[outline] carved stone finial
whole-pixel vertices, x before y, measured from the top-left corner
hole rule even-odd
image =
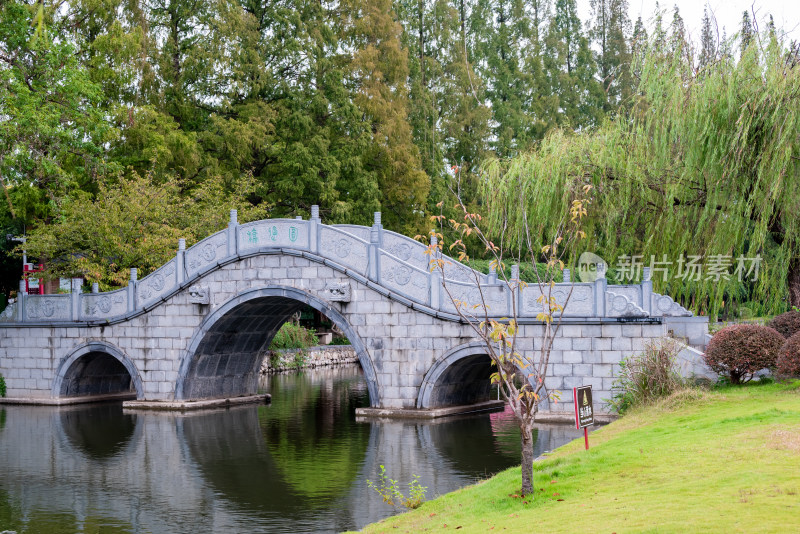
[[[347,302],[351,302],[351,290],[349,282],[327,282],[323,294],[324,298],[330,301]]]
[[[131,268],[130,271],[130,280],[133,281],[137,281],[138,277],[138,273],[137,268]]]
[[[185,250],[186,248],[186,243],[184,238],[180,238],[178,244],[178,250]]]
[[[92,284],[92,293],[95,294],[99,293],[99,283],[95,282],[93,283]]]
[[[642,280],[645,281],[650,281],[651,279],[651,271],[650,267],[644,267],[643,270],[643,275]]]
[[[374,212],[374,225],[381,225],[381,212]]]
[[[206,305],[210,304],[210,289],[206,286],[192,285],[189,289],[189,302],[196,304]]]
[[[317,220],[320,218],[319,211],[319,206],[317,205],[312,205],[311,208],[311,219]]]
[[[570,269],[566,268],[564,268],[562,272],[562,281],[565,283],[570,283],[571,281],[571,273]]]
[[[238,213],[236,209],[231,209],[230,212],[230,220],[229,225],[234,225],[238,224]]]
[[[514,280],[519,280],[520,276],[520,268],[518,264],[515,264],[511,266],[511,279]]]

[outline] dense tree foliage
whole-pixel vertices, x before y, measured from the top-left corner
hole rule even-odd
[[[56,274],[84,275],[109,286],[123,282],[127,267],[151,268],[181,232],[190,241],[213,229],[201,220],[223,223],[228,208],[273,217],[308,215],[311,204],[319,204],[326,221],[369,224],[373,211],[382,210],[387,227],[410,234],[425,233],[428,213],[454,216],[452,190],[473,210],[481,213],[498,202],[480,193],[483,170],[528,173],[534,165],[535,224],[543,231],[570,193],[559,176],[610,174],[597,189],[609,213],[594,229],[598,246],[611,255],[637,247],[654,255],[678,244],[693,226],[704,236],[695,245],[705,253],[761,253],[770,260],[760,281],[713,285],[685,280],[668,288],[700,309],[715,311],[731,300],[746,301],[769,291],[767,309],[777,309],[790,287],[794,303],[800,303],[800,269],[793,238],[792,181],[776,187],[774,173],[793,173],[779,164],[792,152],[793,88],[793,63],[780,64],[789,52],[778,43],[773,24],[762,37],[747,12],[735,40],[719,39],[707,13],[698,50],[690,44],[678,9],[630,24],[627,0],[591,0],[591,20],[580,21],[575,0],[92,0],[10,0],[0,5],[0,223],[8,234],[30,233],[28,248]],[[103,247],[80,238],[52,241],[81,211],[103,213],[109,197],[124,204],[127,197],[115,193],[133,185],[168,191],[167,213],[214,190],[218,200],[197,202],[191,212],[165,220],[165,250],[140,259],[109,235]],[[0,247],[0,284],[5,292],[16,286],[18,261],[7,242]],[[657,224],[674,230],[667,239],[648,237]],[[712,231],[722,218],[736,221],[736,231]],[[154,231],[139,218],[131,233]],[[692,187],[702,189],[703,201],[687,197]],[[132,199],[120,212],[137,210]],[[105,257],[114,269],[98,269]]]
[[[596,192],[594,225],[587,229],[593,246],[612,266],[623,257],[641,256],[636,281],[650,262],[669,271],[655,271],[654,284],[699,312],[717,315],[733,302],[753,300],[757,312],[774,313],[782,311],[790,304],[800,307],[800,209],[800,59],[796,45],[788,47],[766,34],[755,36],[740,59],[725,54],[698,70],[684,47],[665,47],[656,31],[635,67],[640,76],[634,105],[628,114],[609,120],[596,130],[574,134],[558,132],[548,136],[537,150],[508,161],[496,160],[486,165],[488,209],[495,231],[506,230],[506,241],[525,242],[528,238],[519,231],[527,218],[534,232],[534,243],[547,242],[575,191],[590,183]],[[689,270],[690,260],[699,268]]]

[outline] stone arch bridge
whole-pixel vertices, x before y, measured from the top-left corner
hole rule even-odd
[[[24,295],[0,317],[0,372],[5,378],[11,402],[60,402],[75,397],[129,392],[141,401],[186,401],[227,398],[255,394],[263,353],[281,324],[305,304],[318,309],[344,332],[356,350],[367,381],[371,405],[376,408],[427,408],[470,404],[488,399],[490,366],[484,350],[459,318],[442,288],[441,274],[429,272],[425,246],[407,237],[383,229],[377,212],[373,227],[322,224],[315,206],[310,219],[277,219],[238,224],[234,210],[228,227],[187,248],[181,239],[175,258],[139,281],[133,268],[128,287],[114,291],[81,293],[79,280],[74,281],[71,295]],[[621,359],[643,348],[646,341],[672,333],[698,345],[704,342],[708,319],[695,317],[668,297],[653,292],[650,280],[637,285],[613,286],[602,277],[591,283],[557,284],[556,297],[572,292],[552,354],[547,386],[558,390],[591,383],[598,399],[609,398],[613,376]],[[446,270],[447,284],[456,298],[470,303],[479,301],[479,282],[492,315],[509,316],[511,295],[493,274],[480,274],[453,260]],[[530,285],[518,294],[522,350],[538,348],[542,325],[536,321],[538,288]],[[558,406],[570,411],[569,402]]]

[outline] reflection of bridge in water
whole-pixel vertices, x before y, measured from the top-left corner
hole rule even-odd
[[[441,289],[441,275],[428,269],[429,257],[423,244],[382,228],[378,213],[373,227],[322,224],[315,208],[310,220],[266,220],[239,225],[233,211],[229,227],[186,249],[182,241],[174,259],[139,281],[134,269],[128,287],[107,293],[81,293],[77,282],[71,295],[24,295],[0,317],[0,373],[6,377],[9,396],[23,402],[130,391],[145,401],[187,401],[255,394],[263,352],[280,326],[305,304],[325,314],[350,340],[364,370],[371,406],[386,408],[427,408],[468,404],[487,399],[490,364],[481,343],[476,343],[471,328],[460,322],[453,305]],[[669,297],[655,293],[648,278],[638,285],[613,286],[601,276],[595,282],[558,284],[553,293],[563,304],[571,293],[552,355],[547,386],[558,390],[591,383],[598,399],[608,398],[619,361],[642,348],[647,341],[666,335],[668,330],[702,345],[708,319],[693,316]],[[520,303],[520,351],[534,351],[542,335],[538,285],[515,289],[516,296],[492,274],[480,274],[453,260],[445,272],[451,293],[469,305],[485,302],[491,316],[509,316],[512,296]],[[570,401],[556,407],[571,411]]]
[[[362,390],[340,371],[330,370],[334,380],[322,372],[305,381],[280,378],[273,382],[283,400],[272,406],[249,406],[185,415],[175,413],[123,412],[119,405],[102,404],[67,408],[33,407],[0,407],[6,422],[0,433],[0,469],[4,474],[0,494],[11,507],[27,511],[46,510],[73,516],[78,525],[97,517],[110,524],[128,524],[129,530],[158,532],[239,531],[340,531],[359,527],[393,513],[364,482],[375,477],[382,463],[393,477],[405,483],[418,473],[431,498],[519,462],[518,436],[493,430],[500,414],[487,414],[434,423],[391,421],[355,423],[352,409],[367,402]],[[549,449],[578,434],[565,426],[543,426],[538,433],[538,449]]]

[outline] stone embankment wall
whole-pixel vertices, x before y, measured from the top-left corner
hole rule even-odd
[[[261,374],[265,374],[290,371],[306,368],[335,365],[358,363],[358,357],[352,345],[327,345],[300,349],[285,349],[274,352],[270,351],[264,359],[260,370]],[[278,365],[272,367],[271,363],[275,354],[279,355]],[[302,359],[302,363],[298,365],[298,353]]]

